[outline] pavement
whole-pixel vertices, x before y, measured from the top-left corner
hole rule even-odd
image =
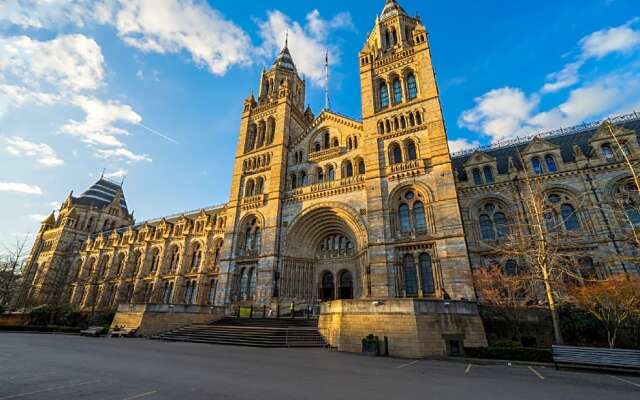
[[[498,364],[494,365],[479,365],[461,362],[368,357],[319,349],[269,349],[155,341],[144,339],[93,338],[65,335],[13,333],[0,333],[0,399],[57,399],[130,400],[175,399],[180,400],[203,399],[258,399],[262,400],[309,399],[358,399],[377,400],[408,399],[539,400],[640,399],[640,376],[568,371],[539,366]]]

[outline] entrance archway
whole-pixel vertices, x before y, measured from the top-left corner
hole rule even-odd
[[[338,293],[339,299],[353,299],[353,278],[351,272],[345,270],[340,272],[339,278],[338,283],[339,281],[339,289]]]
[[[366,254],[367,232],[359,214],[344,204],[338,203],[332,203],[312,207],[302,212],[291,224],[284,241],[285,256],[279,274],[278,288],[280,297],[294,300],[298,302],[312,302],[356,298],[362,295],[364,265],[366,265]]]

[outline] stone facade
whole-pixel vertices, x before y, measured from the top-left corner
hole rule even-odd
[[[136,224],[127,209],[121,185],[102,178],[80,197],[69,196],[60,209],[43,222],[29,259],[16,306],[27,307],[50,303],[69,303],[81,309],[115,309],[118,304],[135,303],[275,307],[279,304],[314,304],[339,299],[354,299],[354,307],[378,299],[392,299],[404,310],[416,338],[443,319],[446,312],[415,312],[415,305],[454,301],[465,303],[476,301],[470,268],[503,261],[494,250],[506,230],[527,225],[523,205],[523,174],[529,174],[560,199],[556,217],[562,219],[567,240],[584,257],[585,265],[603,275],[622,270],[637,271],[637,266],[621,259],[636,252],[629,240],[629,221],[640,224],[640,216],[633,213],[635,198],[624,191],[630,175],[620,154],[612,153],[608,125],[552,133],[526,141],[450,156],[426,29],[419,17],[409,16],[394,0],[387,1],[359,55],[363,120],[352,119],[325,108],[316,116],[305,104],[306,83],[299,74],[286,44],[269,70],[261,73],[258,98],[250,95],[243,104],[229,200],[226,204]],[[447,335],[462,335],[481,345],[485,337],[477,319],[457,316],[452,324],[457,330],[435,332],[438,344],[429,350],[415,348],[412,354],[444,354]],[[634,161],[640,149],[635,135],[639,116],[626,116],[612,125]],[[368,327],[358,333],[398,322],[372,308],[369,317],[344,316],[340,332],[357,323]],[[567,216],[565,203],[576,212]],[[524,167],[538,159],[536,169]]]

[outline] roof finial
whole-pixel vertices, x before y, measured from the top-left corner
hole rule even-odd
[[[285,35],[285,46],[283,47],[288,48],[288,30],[287,28]]]
[[[330,106],[329,99],[329,57],[328,48],[325,53],[325,86],[324,90],[325,100],[324,108],[325,110],[329,110]]]
[[[106,167],[105,169],[104,167],[101,173],[100,179],[103,179],[104,175],[106,171]]]
[[[123,175],[121,181],[120,187],[122,188],[126,177],[126,175]]]

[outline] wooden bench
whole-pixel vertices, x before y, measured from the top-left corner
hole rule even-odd
[[[559,346],[553,345],[552,350],[553,360],[557,369],[559,364],[580,367],[608,369],[627,369],[640,370],[640,350],[615,349],[587,347],[563,346]]]

